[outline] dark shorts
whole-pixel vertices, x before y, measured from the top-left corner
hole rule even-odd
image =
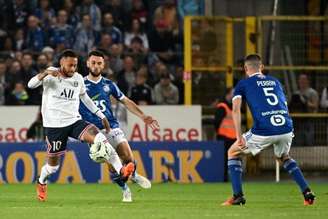
[[[71,137],[78,140],[81,140],[81,136],[83,136],[84,132],[92,126],[94,126],[92,124],[87,122],[83,120],[78,120],[78,121],[69,126],[57,128],[49,128],[45,127],[45,132],[47,148],[48,156],[55,156],[64,154],[66,150],[66,148],[68,137]]]

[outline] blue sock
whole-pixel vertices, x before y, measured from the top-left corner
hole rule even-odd
[[[114,182],[123,190],[127,189],[127,185],[125,181],[123,180],[122,180],[121,176],[117,173],[116,172],[114,173],[111,172],[110,175],[113,182]]]
[[[295,160],[291,159],[287,159],[289,160],[284,161],[283,166],[286,171],[291,175],[296,183],[297,183],[301,190],[301,192],[303,192],[307,189],[309,188],[309,187],[302,173]]]
[[[228,168],[232,185],[233,192],[234,196],[236,196],[243,195],[242,188],[242,163],[240,159],[229,159],[228,162]]]

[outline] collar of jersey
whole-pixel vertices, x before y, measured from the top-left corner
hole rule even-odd
[[[258,72],[254,73],[248,77],[252,77],[259,74],[263,74],[261,72]]]
[[[86,78],[87,76],[87,80],[95,84],[97,84],[101,81],[102,77],[102,76],[96,81],[94,81],[90,79],[89,78],[87,74]]]

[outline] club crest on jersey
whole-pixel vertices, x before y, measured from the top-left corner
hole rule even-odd
[[[108,85],[104,85],[103,88],[103,89],[105,92],[109,92],[110,91],[110,87]]]
[[[78,81],[74,81],[73,84],[74,87],[78,87]]]

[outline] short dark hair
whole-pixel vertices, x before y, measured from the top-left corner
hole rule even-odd
[[[100,57],[105,58],[105,56],[103,52],[99,50],[94,50],[90,52],[89,51],[88,58],[90,58],[92,56],[96,56]]]
[[[247,56],[246,56],[244,60],[244,64],[252,67],[253,68],[257,69],[260,68],[261,64],[262,64],[262,60],[260,56],[257,54],[251,54]]]
[[[244,62],[249,61],[257,61],[261,62],[262,60],[260,56],[261,55],[255,54],[249,54],[251,55],[247,55],[244,60]]]
[[[72,50],[71,49],[67,49],[65,50],[60,54],[59,59],[60,60],[63,58],[71,57],[72,58],[78,58],[77,54]]]

